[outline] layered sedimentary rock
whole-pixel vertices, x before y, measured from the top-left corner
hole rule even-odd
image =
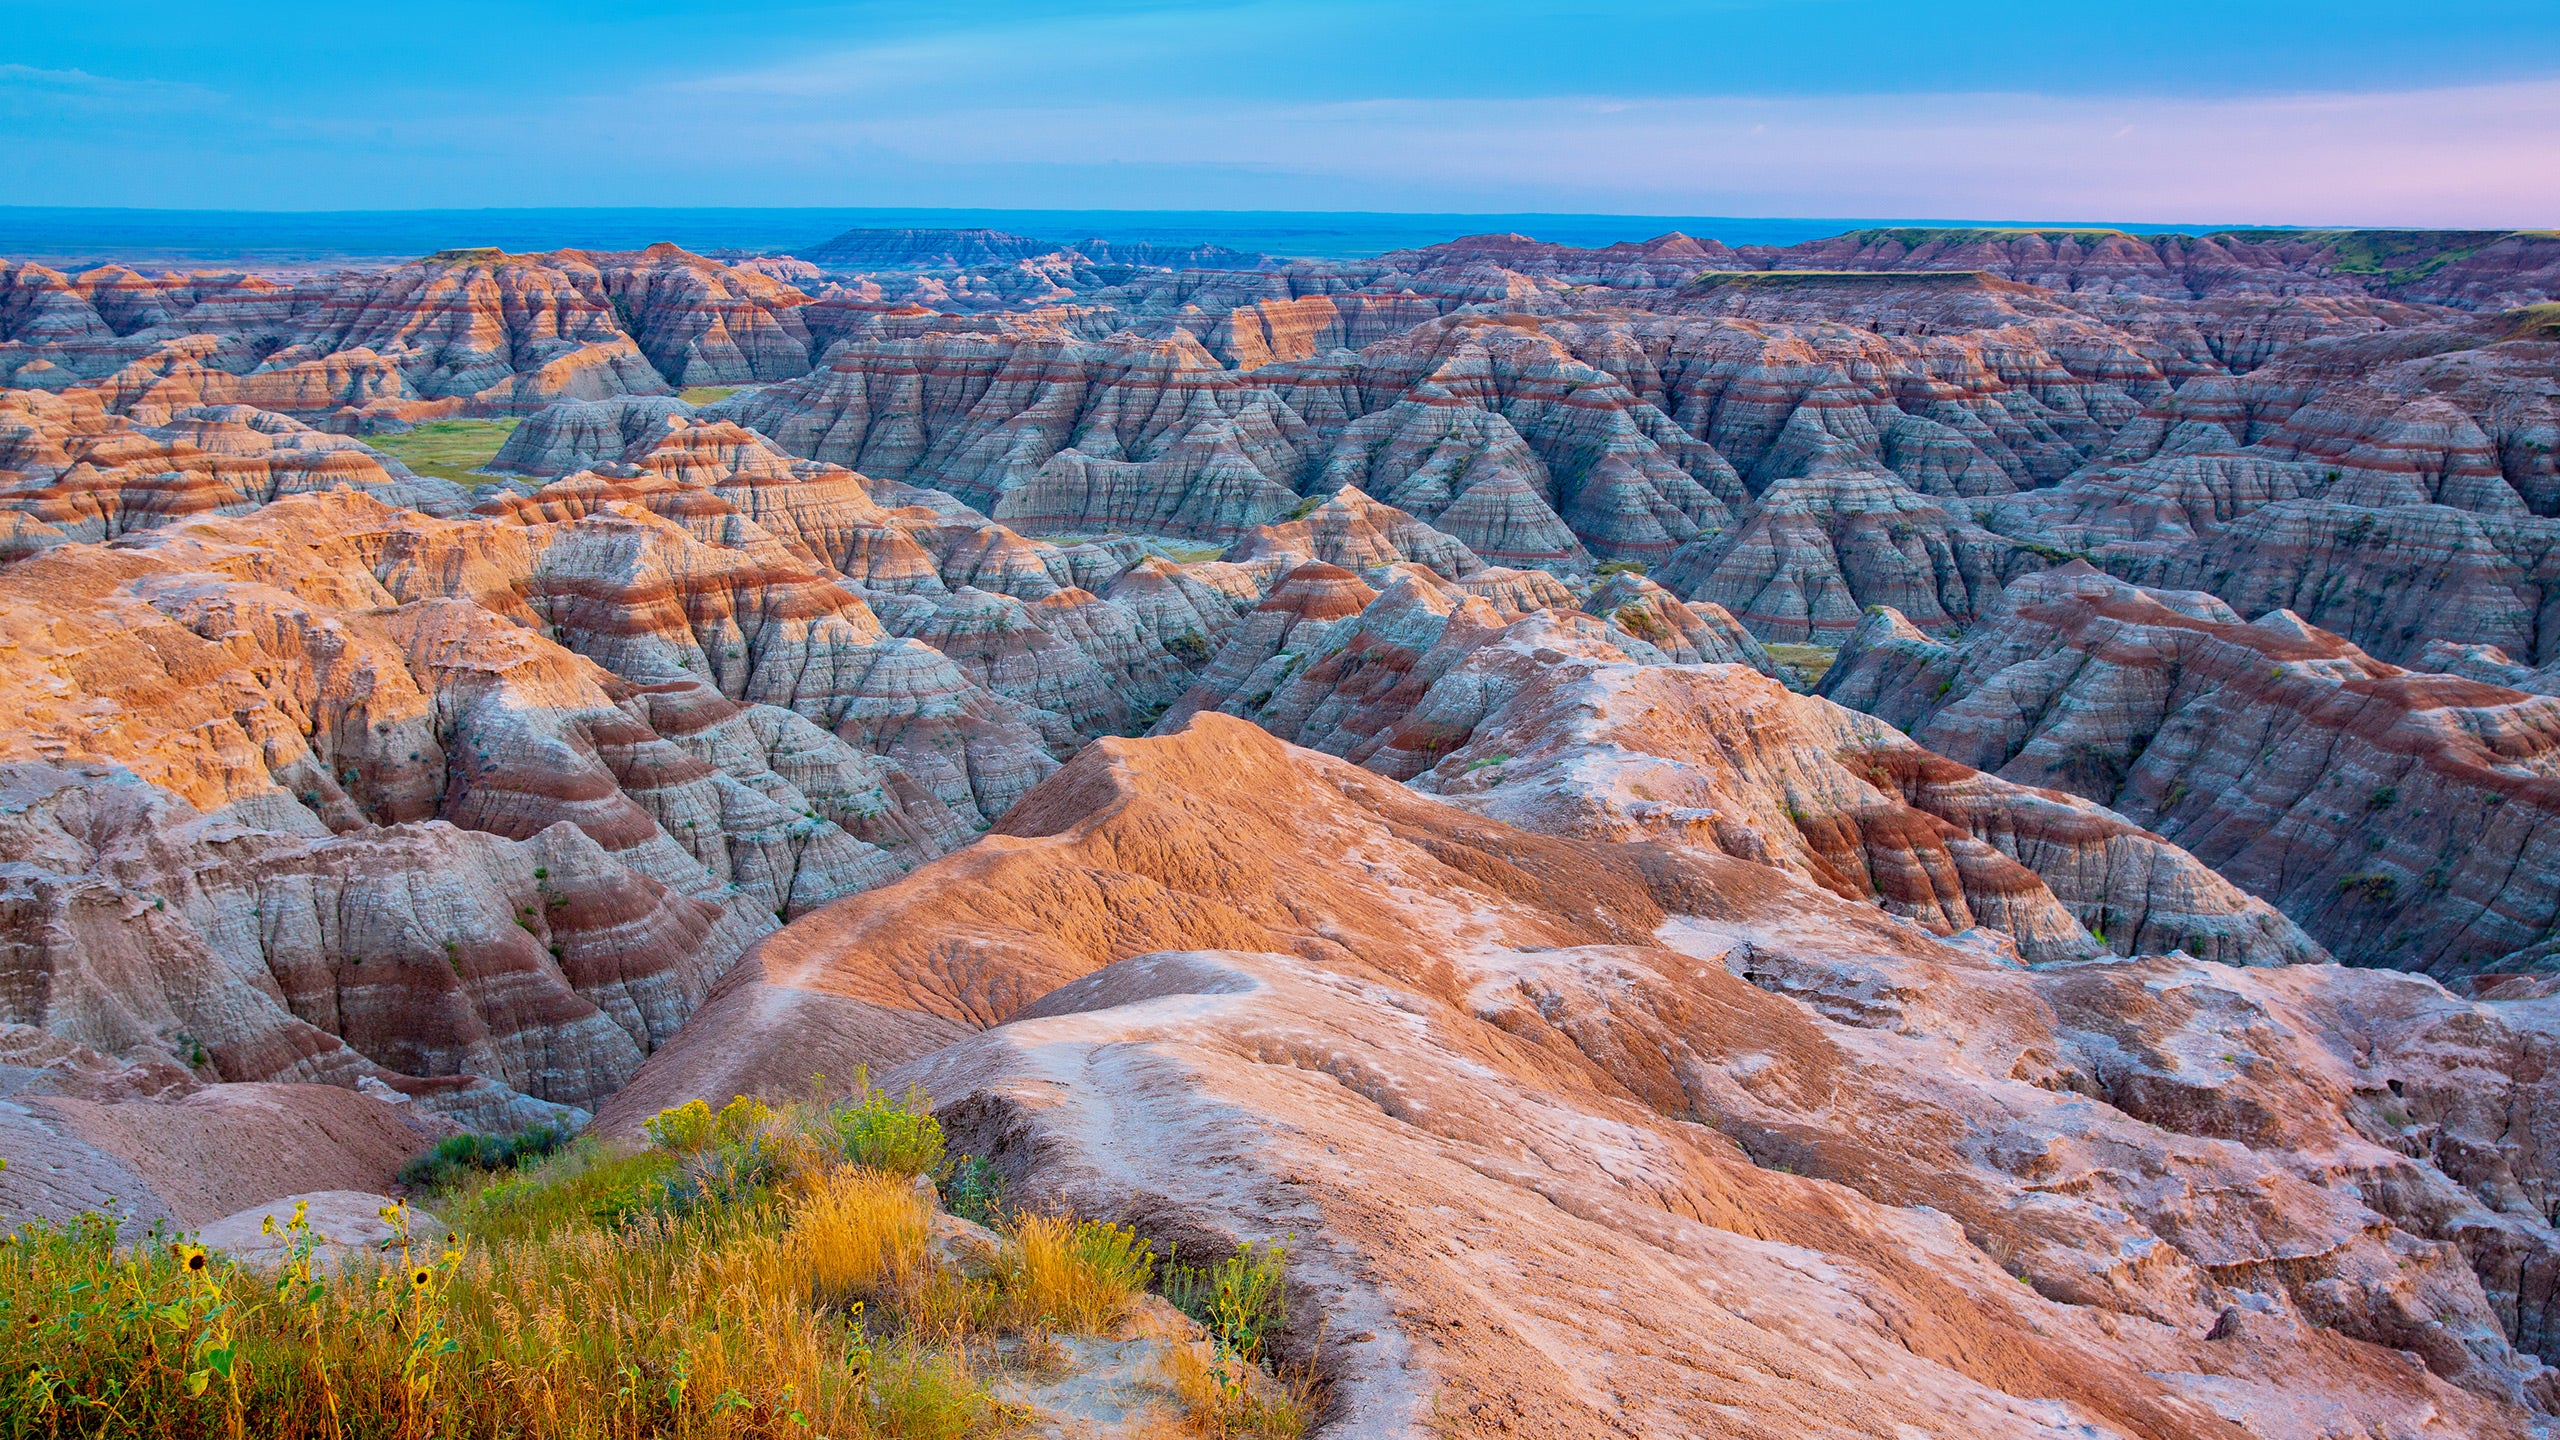
[[[1413,564],[1373,571],[1381,592],[1340,568],[1310,563],[1281,580],[1156,729],[1169,734],[1210,709],[1250,720],[1271,733],[1534,828],[1607,839],[1659,837],[1803,874],[1837,895],[1876,902],[1943,934],[1983,926],[2004,932],[2034,960],[2179,949],[2230,962],[2287,963],[2326,956],[2291,924],[2172,845],[2086,802],[1989,778],[1924,751],[1881,722],[1789,693],[1767,676],[1724,663],[1748,654],[1774,669],[1727,616],[1719,629],[1657,588],[1619,578],[1597,614],[1541,609],[1514,621]]]
[[[1835,642],[1849,634],[1869,605],[1894,605],[1929,627],[1973,618],[2010,578],[2050,563],[2044,556],[1961,518],[1906,486],[1882,468],[1828,455],[1806,474],[1773,482],[1735,527],[1691,541],[1658,569],[1658,582],[1678,595],[1723,606],[1760,636],[1778,640]]]
[[[2449,675],[2404,672],[2281,609],[2249,623],[2209,594],[2141,590],[2077,565],[2017,582],[1994,622],[1953,646],[1933,640],[1890,611],[1868,618],[1824,680],[1823,693],[1894,722],[1936,753],[2008,778],[2083,794],[2179,843],[2237,884],[2277,905],[2344,960],[2460,976],[2550,965],[2536,947],[2559,924],[2560,702]]]
[[[1214,716],[1174,736],[1097,744],[1013,811],[997,838],[769,937],[601,1118],[612,1129],[688,1097],[796,1093],[810,1068],[905,1062],[885,1079],[923,1084],[960,1147],[990,1158],[1023,1198],[1126,1221],[1186,1251],[1289,1236],[1289,1322],[1275,1343],[1330,1380],[1333,1424],[1398,1431],[1436,1414],[1498,1414],[1518,1433],[1785,1433],[1902,1424],[1917,1432],[2292,1435],[2317,1426],[2403,1434],[2526,1435],[2551,1405],[2542,1315],[2556,1238],[2528,1197],[2551,1183],[2539,1148],[2492,1116],[2539,1113],[2545,1067],[2522,1054],[2547,1002],[2463,1004],[2423,979],[2315,965],[2251,972],[2180,959],[2021,970],[1755,864],[1697,850],[1544,837],[1463,812]]]
[[[766,494],[752,463],[718,469],[719,486],[675,477],[745,439],[711,431],[618,479],[585,474],[461,519],[438,519],[343,491],[274,503],[248,519],[173,523],[127,551],[66,544],[1,575],[21,724],[5,760],[24,769],[10,858],[17,861],[11,1018],[116,1054],[174,1053],[227,1079],[481,1076],[522,1095],[585,1106],[613,1090],[689,1013],[743,943],[779,919],[887,878],[966,839],[1053,766],[1039,724],[926,645],[892,636],[806,542],[824,535],[808,507],[766,510],[803,523],[780,539],[721,497]],[[1078,619],[1133,691],[1152,651],[1088,615]],[[1123,703],[1082,650],[1060,640],[1106,702]],[[875,520],[888,515],[849,482],[837,498]]]
[[[1785,869],[1850,900],[1869,900],[1940,935],[1983,927],[2005,933],[2031,961],[2178,950],[2229,963],[2292,963],[2328,957],[2290,922],[2173,845],[2084,800],[1998,780],[1927,752],[1884,723],[1786,688],[1740,667],[1637,665],[1612,645],[1564,633],[1543,619],[1523,622],[1471,653],[1423,696],[1381,754],[1437,754],[1415,786],[1523,828],[1595,838],[1669,840]]]
[[[296,343],[316,353],[361,348],[395,358],[409,382],[425,397],[480,394],[518,375],[593,348],[627,349],[645,358],[641,372],[615,374],[620,394],[687,385],[776,379],[803,372],[810,361],[809,336],[795,312],[808,298],[787,286],[662,245],[630,254],[594,255],[572,250],[526,257],[479,249],[447,252],[335,290],[317,306]]]
[[[1294,506],[1305,465],[1306,426],[1287,406],[1222,367],[1186,335],[1166,342],[1085,344],[1058,338],[948,335],[910,342],[866,342],[839,347],[826,370],[720,404],[712,412],[753,427],[791,452],[885,478],[943,488],[996,518],[1024,529],[1088,530],[1116,525],[1175,535],[1229,538]]]
[[[1485,566],[1463,542],[1391,506],[1381,504],[1348,485],[1299,518],[1260,526],[1228,549],[1227,558],[1240,563],[1268,562],[1283,571],[1314,561],[1357,571],[1404,562],[1419,564],[1451,580],[1462,580]]]
[[[2231,1433],[2504,1433],[2549,1400],[2551,1176],[2535,1133],[2556,956],[2549,699],[2560,502],[2550,323],[2527,310],[2547,248],[2534,237],[2008,235],[1860,236],[1785,253],[1673,237],[1592,251],[1491,236],[1364,261],[1307,263],[946,234],[870,239],[836,263],[474,251],[318,281],[0,269],[0,676],[20,725],[0,745],[0,1023],[167,1096],[316,1079],[406,1115],[410,1133],[517,1125],[918,1058],[959,1145],[999,1156],[1030,1198],[1140,1220],[1195,1254],[1299,1216],[1335,1393],[1392,1418],[1430,1389],[1518,1398],[1516,1424],[1665,1433],[1852,1425],[1827,1392],[1685,1358],[1763,1354],[1766,1296],[1792,1297],[1782,1351],[1927,1429]],[[277,411],[355,435],[397,419],[523,413],[480,505]],[[1786,692],[1761,639],[1848,643],[1822,701]],[[1414,1177],[1413,1202],[1333,1180],[1330,1146]],[[1576,1291],[1537,1283],[1551,1243],[1603,1272]],[[2322,957],[2442,974],[2482,1000]],[[667,393],[695,383],[761,387],[700,408]]]
[[[470,504],[466,491],[448,481],[421,477],[354,440],[317,431],[281,415],[240,406],[183,409],[162,425],[147,426],[50,397],[0,391],[0,502],[0,559],[13,558],[69,541],[101,541],[195,516],[244,514],[285,496],[347,488],[369,493],[391,504],[437,514],[457,514]]]
[[[672,396],[628,396],[596,401],[565,401],[545,407],[514,428],[487,468],[494,471],[534,476],[559,476],[619,459],[636,447],[645,448],[668,429],[669,419],[691,419],[693,407]]]
[[[1730,612],[1711,602],[1683,603],[1660,585],[1639,574],[1621,572],[1598,585],[1581,603],[1581,609],[1610,622],[1613,627],[1658,652],[1666,664],[1737,663],[1774,675],[1774,665],[1756,639]]]
[[[1082,341],[1039,328],[860,341],[838,347],[823,374],[728,402],[720,411],[771,436],[785,449],[899,481],[941,486],[1018,529],[1126,528],[1230,539],[1313,495],[1353,487],[1456,538],[1490,563],[1586,573],[1596,558],[1666,562],[1685,545],[1702,581],[1742,550],[1715,590],[1681,589],[1763,621],[1745,602],[1786,577],[1787,552],[1830,530],[1814,591],[1837,591],[1849,614],[1909,590],[1935,591],[1947,623],[1969,619],[1974,597],[2063,546],[1991,538],[1961,505],[2060,481],[2184,381],[2228,373],[2209,337],[2157,314],[2091,316],[2025,285],[1930,287],[1885,275],[1854,293],[1797,285],[1675,294],[1665,314],[1584,311],[1533,319],[1450,314],[1360,348],[1227,370],[1180,328],[1161,340]],[[1830,599],[1771,595],[1766,622],[1790,638],[1846,628]],[[1876,508],[1895,509],[1875,543],[1849,535]],[[2343,311],[2334,323],[2367,330],[2384,321]],[[1863,329],[1825,318],[1845,306]],[[1845,475],[1865,476],[1865,489],[1839,491]]]
[[[0,266],[0,378],[17,387],[91,390],[149,424],[192,405],[245,404],[353,426],[377,418],[530,413],[555,400],[667,394],[671,387],[766,382],[805,373],[831,337],[807,324],[811,296],[764,275],[660,245],[636,252],[511,255],[488,249],[456,250],[372,273],[350,272],[286,286],[242,276],[144,276],[112,268],[70,278],[37,265]]]
[[[2245,376],[2193,381],[2125,428],[2099,461],[2052,490],[2005,498],[1979,515],[1999,530],[2090,557],[2139,584],[2211,590],[2247,615],[2285,607],[2389,660],[2406,663],[2433,642],[2496,645],[2531,663],[2545,658],[2543,600],[2560,534],[2560,475],[2553,469],[2560,428],[2548,391],[2560,367],[2560,345],[2441,325],[2366,338],[2305,342]]]

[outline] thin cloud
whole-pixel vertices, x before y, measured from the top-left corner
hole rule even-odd
[[[32,91],[56,97],[90,97],[121,102],[162,104],[179,103],[200,104],[221,98],[222,93],[194,83],[144,79],[127,79],[100,75],[79,69],[47,69],[15,63],[0,64],[0,90]]]
[[[1317,104],[1243,103],[1208,110],[1158,103],[879,106],[812,104],[785,94],[696,95],[678,105],[694,148],[753,153],[764,166],[807,168],[812,183],[851,178],[845,171],[932,165],[987,171],[1141,169],[1159,178],[1196,171],[1208,203],[1326,206],[1364,203],[1386,188],[1425,208],[1592,208],[1653,213],[1792,213],[2185,216],[2394,224],[2522,224],[2560,211],[2560,81],[2416,90],[2289,94],[2211,100],[1992,93],[1776,98],[1449,100],[1384,99]],[[1235,193],[1237,182],[1276,190],[1262,197]],[[1100,194],[1090,204],[1133,203]]]

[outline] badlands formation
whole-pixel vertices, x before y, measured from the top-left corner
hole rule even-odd
[[[1592,251],[1500,235],[1330,263],[978,232],[852,232],[789,256],[465,251],[319,279],[0,266],[0,1217],[104,1207],[192,1226],[296,1192],[375,1189],[437,1137],[563,1123],[619,1138],[668,1105],[798,1093],[814,1070],[912,1084],[1022,1201],[1118,1220],[1187,1252],[1288,1244],[1286,1355],[1322,1382],[1318,1434],[2391,1437],[2560,1435],[2560,284],[2549,233],[1876,231],[1772,250],[1671,235]],[[482,425],[496,454],[457,480],[392,457],[413,426]]]

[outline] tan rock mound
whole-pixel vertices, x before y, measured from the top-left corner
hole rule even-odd
[[[380,1213],[399,1202],[387,1195],[355,1190],[326,1190],[281,1197],[231,1213],[196,1230],[196,1242],[250,1266],[272,1267],[288,1259],[298,1239],[288,1228],[297,1218],[305,1224],[312,1239],[311,1257],[318,1268],[333,1269],[355,1263],[398,1264],[403,1241],[420,1257],[432,1257],[451,1241],[454,1232],[430,1213],[409,1208],[402,1226],[395,1226]]]

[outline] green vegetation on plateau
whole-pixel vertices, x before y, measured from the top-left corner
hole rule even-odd
[[[2254,244],[2294,242],[2326,246],[2331,268],[2341,273],[2377,276],[2389,285],[2404,285],[2422,279],[2449,264],[2469,256],[2511,233],[2506,231],[2333,230],[2252,230],[2224,233],[2223,238]]]
[[[1767,643],[1762,646],[1772,659],[1782,665],[1793,667],[1803,678],[1807,686],[1818,685],[1838,656],[1837,648],[1806,644],[1784,643]]]
[[[2511,327],[2505,338],[2518,339],[2560,340],[2560,303],[2546,303],[2526,307],[2506,314],[2503,318],[2510,322]]]
[[[678,398],[691,405],[705,405],[734,396],[743,387],[733,386],[696,386],[683,389],[678,394]]]
[[[1992,277],[1980,270],[1712,270],[1699,273],[1687,283],[1699,290],[1729,287],[1780,289],[1799,286],[1847,287],[1889,289],[1917,286],[1955,286],[1980,283]]]
[[[492,420],[442,420],[423,422],[405,433],[364,437],[368,445],[400,461],[414,472],[468,486],[488,485],[494,477],[479,473],[495,456],[519,421],[511,418]]]
[[[1863,245],[1898,244],[1911,249],[1930,244],[1965,244],[1995,242],[2029,236],[2056,239],[2066,238],[2084,240],[2112,237],[2132,238],[2125,231],[2103,227],[1984,227],[1962,228],[1912,227],[1884,227],[1852,231],[1841,237]]]

